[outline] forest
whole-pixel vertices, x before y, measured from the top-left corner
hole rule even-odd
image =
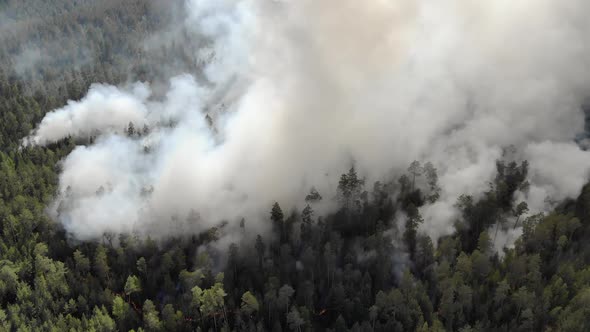
[[[133,79],[150,79],[170,70],[180,72],[199,68],[190,50],[168,68],[154,65],[183,49],[172,42],[145,53],[144,37],[166,25],[166,11],[175,9],[168,1],[133,0],[129,1],[0,0],[0,331],[340,331],[590,331],[590,183],[585,185],[577,198],[557,202],[550,213],[529,215],[527,204],[515,199],[515,191],[527,191],[530,163],[499,158],[494,166],[497,173],[484,193],[457,196],[455,207],[461,212],[454,224],[454,234],[435,240],[419,231],[423,218],[418,209],[439,199],[441,190],[435,166],[426,159],[411,163],[403,175],[369,184],[352,165],[342,165],[335,198],[311,187],[303,210],[292,209],[288,202],[270,204],[264,222],[272,232],[255,235],[255,240],[229,244],[222,252],[212,248],[227,223],[221,223],[205,232],[154,239],[137,235],[106,233],[97,241],[78,241],[46,213],[46,207],[55,198],[62,160],[80,143],[71,137],[46,146],[21,146],[22,141],[47,112],[81,98],[94,82],[117,84]],[[499,252],[493,247],[499,231],[522,227],[522,234],[512,247]],[[339,208],[324,215],[314,211],[322,200],[335,200]],[[240,230],[249,232],[249,220],[242,220]],[[136,134],[132,126],[127,134]]]

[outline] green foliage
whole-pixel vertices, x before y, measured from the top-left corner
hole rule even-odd
[[[0,54],[0,331],[315,331],[550,331],[590,331],[590,246],[586,240],[590,232],[590,184],[586,185],[577,199],[564,203],[547,215],[530,215],[526,203],[513,200],[528,189],[528,162],[496,162],[496,175],[486,192],[457,197],[458,214],[455,233],[436,240],[421,232],[420,208],[437,201],[443,188],[439,188],[437,171],[433,163],[414,161],[400,178],[376,182],[370,190],[353,166],[339,178],[337,197],[322,197],[313,186],[299,211],[290,208],[300,202],[284,202],[283,208],[276,202],[271,209],[272,232],[253,237],[243,223],[246,238],[232,245],[227,253],[217,251],[213,244],[226,230],[227,222],[200,234],[188,234],[158,241],[133,235],[104,234],[101,245],[94,241],[75,241],[45,214],[56,193],[60,161],[77,145],[89,142],[66,139],[46,147],[20,147],[21,141],[48,110],[63,106],[70,99],[79,99],[93,82],[117,83],[129,80],[129,76],[121,74],[130,70],[133,77],[156,77],[162,68],[149,65],[184,46],[171,42],[147,53],[142,42],[147,34],[167,24],[158,11],[171,10],[178,1],[144,0],[117,1],[11,0],[0,3],[1,10],[20,23],[2,31]],[[49,55],[30,68],[15,65],[17,59],[30,45],[31,40]],[[494,250],[496,234],[522,227],[522,234],[513,248],[498,253]],[[319,214],[320,201],[337,200],[339,209],[336,213]],[[143,135],[151,129],[131,123],[126,127],[129,136]],[[70,49],[82,52],[87,62],[79,63],[79,56],[63,51]],[[194,69],[195,60],[188,58],[175,61]],[[405,226],[400,224],[399,215],[408,216]],[[190,220],[199,222],[196,211]]]
[[[162,328],[162,323],[158,317],[158,313],[155,306],[151,300],[146,300],[143,305],[143,324],[146,331],[160,331]]]
[[[124,288],[125,293],[128,295],[141,291],[140,281],[139,281],[138,277],[134,276],[129,276],[126,281]]]
[[[210,288],[204,290],[197,286],[192,289],[192,298],[193,302],[199,309],[200,313],[204,316],[211,316],[215,318],[219,311],[225,308],[224,296],[227,296],[226,292],[224,291],[222,282],[223,278],[221,275],[218,275],[215,284]]]
[[[117,296],[116,296],[113,301],[112,310],[113,315],[119,320],[124,319],[127,315],[129,310],[129,306],[128,305],[121,297]]]
[[[99,308],[95,307],[94,310],[94,315],[90,319],[88,323],[88,331],[99,332],[111,332],[116,331],[115,321],[112,319],[107,311],[104,307]]]
[[[286,319],[290,330],[295,331],[301,331],[302,327],[305,323],[296,307],[293,307],[291,311],[288,314]]]
[[[248,291],[243,294],[241,298],[242,301],[241,305],[241,309],[246,315],[250,315],[255,312],[259,312],[259,303],[257,299],[253,294]]]
[[[415,209],[408,217],[405,224],[405,230],[403,236],[405,242],[408,248],[411,258],[414,259],[415,257],[417,245],[418,227],[423,223],[423,219],[419,213]]]
[[[278,224],[283,222],[284,216],[282,210],[279,205],[277,201],[273,205],[271,212],[271,219],[273,222],[274,223]]]
[[[348,210],[360,207],[360,197],[364,181],[358,178],[357,173],[354,167],[352,167],[347,174],[342,174],[339,182],[338,187],[339,198],[342,205],[346,210]]]

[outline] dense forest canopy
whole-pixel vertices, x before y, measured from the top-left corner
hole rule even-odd
[[[397,0],[398,8],[383,7],[385,2],[341,0],[343,10],[332,10],[338,1],[314,2],[218,1],[0,0],[0,331],[590,331],[590,187],[582,106],[590,87],[586,67],[590,54],[579,48],[590,35],[581,0],[566,6],[541,0],[525,14],[512,5],[461,8],[457,17],[437,7],[426,7],[428,15],[416,15],[409,1]],[[451,61],[460,48],[452,34],[465,25],[478,31],[475,37],[466,31],[459,40],[485,36],[459,64]],[[400,13],[416,19],[433,38],[409,46],[413,61],[404,61],[405,38],[425,35],[397,33],[415,28],[413,20],[394,20]],[[496,37],[511,45],[530,39],[524,50],[497,50]],[[504,30],[498,28],[492,10],[501,13]],[[530,28],[546,34],[530,35]]]

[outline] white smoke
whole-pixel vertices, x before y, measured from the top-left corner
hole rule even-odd
[[[146,85],[137,83],[130,92],[124,92],[112,86],[97,84],[92,86],[87,96],[80,101],[71,101],[64,107],[47,114],[33,135],[28,138],[28,142],[42,145],[59,140],[67,136],[84,137],[89,137],[96,134],[114,131],[119,132],[124,131],[130,122],[143,123],[148,112],[145,103],[150,91]]]
[[[94,145],[76,148],[64,162],[55,212],[73,234],[85,240],[109,231],[161,234],[203,230],[225,220],[234,223],[246,216],[249,227],[264,230],[270,203],[299,204],[312,185],[325,197],[333,196],[336,180],[354,159],[359,172],[372,182],[405,169],[412,160],[431,160],[438,169],[442,193],[440,202],[423,207],[424,230],[434,238],[451,232],[455,214],[453,205],[460,194],[476,194],[486,189],[505,146],[514,144],[531,165],[531,197],[522,194],[536,211],[543,210],[546,195],[558,200],[576,194],[587,179],[590,157],[573,143],[573,138],[583,130],[584,116],[579,108],[590,89],[590,23],[585,16],[590,4],[585,1],[524,0],[518,2],[506,0],[479,2],[463,0],[283,0],[187,0],[185,26],[194,36],[208,41],[198,55],[206,64],[203,79],[185,75],[171,79],[170,91],[161,102],[152,97],[146,83],[128,89],[94,85],[86,98],[48,114],[28,140],[41,145],[69,136],[82,137],[101,133]],[[120,133],[131,122],[153,128],[147,137],[129,139]],[[213,116],[214,128],[209,127],[204,114]],[[198,216],[184,223],[188,215]]]

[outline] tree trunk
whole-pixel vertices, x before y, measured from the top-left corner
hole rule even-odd
[[[493,242],[495,246],[496,240],[496,239],[499,227],[499,222],[497,222],[496,225],[496,227],[494,239]]]
[[[520,216],[518,216],[515,222],[513,229],[516,229],[517,226],[520,218]]]
[[[226,324],[228,324],[226,310],[225,303],[223,306],[224,319]]]

